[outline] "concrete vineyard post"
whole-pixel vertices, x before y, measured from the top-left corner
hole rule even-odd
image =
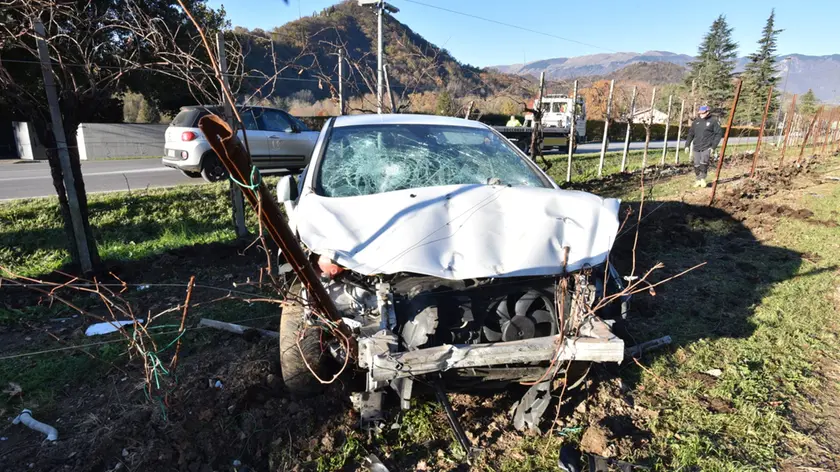
[[[651,102],[649,113],[649,117],[646,128],[646,136],[643,155],[642,164],[642,173],[646,167],[646,166],[651,134],[651,130],[653,123],[653,114],[655,102],[656,92],[655,86],[652,91]]]
[[[604,123],[604,129],[601,150],[598,171],[598,177],[602,177],[604,163],[608,145],[608,131],[610,122],[612,102],[614,87],[614,80],[611,79]]]
[[[239,185],[232,180],[229,180],[229,191],[232,207],[232,214],[236,235],[241,238],[247,236],[248,232],[245,222],[244,209],[244,199]],[[216,36],[217,50],[221,75],[225,88],[229,90],[228,70],[227,67],[224,37],[224,32],[217,32]],[[235,129],[235,120],[232,105],[228,100],[224,100],[225,119],[232,130]]]
[[[568,153],[567,166],[566,181],[567,183],[571,181],[572,160],[576,137],[576,127],[577,105],[578,81],[575,79],[573,89],[573,100],[571,122],[569,134],[567,141],[568,145]]]
[[[675,164],[679,164],[679,159],[681,148],[681,135],[683,123],[684,109],[685,103],[685,99],[682,99],[681,102],[679,118],[678,131],[677,139],[676,143]]]
[[[58,96],[49,55],[45,29],[40,20],[36,20],[34,28],[38,36],[37,44],[47,100],[50,111],[50,120],[56,145],[58,158],[60,163],[69,210],[76,248],[82,273],[92,272],[93,266],[81,211],[81,206],[76,189],[75,180],[71,167],[69,151],[66,140],[61,112],[59,106]]]
[[[668,138],[672,108],[672,103],[673,95],[669,95],[668,104],[666,124],[665,129],[665,133],[662,152],[661,161],[661,165],[664,166],[667,152]]]
[[[635,114],[635,105],[637,93],[637,88],[635,85],[632,92],[630,108],[630,113],[627,120],[627,127],[624,146],[622,157],[621,166],[621,172],[625,172],[627,163],[627,159],[629,150],[629,145],[630,141],[633,122],[633,118]]]

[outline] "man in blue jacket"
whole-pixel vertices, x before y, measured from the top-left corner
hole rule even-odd
[[[711,115],[709,107],[705,105],[698,108],[698,118],[693,121],[689,129],[687,139],[685,144],[687,154],[691,144],[694,144],[692,157],[695,170],[696,180],[693,186],[703,188],[707,186],[706,178],[711,155],[713,154],[723,135],[723,131],[717,118]]]

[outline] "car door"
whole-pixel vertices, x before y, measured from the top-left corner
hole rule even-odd
[[[301,133],[290,116],[279,110],[263,108],[260,115],[262,129],[268,133],[268,143],[271,156],[271,166],[276,168],[297,169],[304,167],[306,161],[311,153],[314,143],[308,133]]]
[[[263,168],[265,164],[270,163],[271,156],[268,137],[269,133],[261,129],[257,115],[259,114],[258,109],[250,108],[245,108],[238,110],[246,132],[248,145],[251,153],[252,162],[259,168]],[[238,130],[237,135],[244,143],[242,130]]]

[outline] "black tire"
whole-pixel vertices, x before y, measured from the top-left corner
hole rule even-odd
[[[325,385],[319,382],[313,375],[313,371],[322,379],[326,380],[331,378],[334,373],[329,367],[329,358],[321,342],[319,329],[312,327],[301,334],[301,330],[305,328],[303,307],[289,306],[283,308],[280,326],[280,360],[282,376],[287,390],[294,395],[318,394],[324,390]]]
[[[202,176],[201,172],[197,172],[191,171],[181,170],[181,173],[187,177],[194,178],[201,178]]]
[[[208,152],[202,157],[201,164],[201,171],[200,173],[206,182],[216,182],[228,178],[228,173],[224,166],[214,152]]]

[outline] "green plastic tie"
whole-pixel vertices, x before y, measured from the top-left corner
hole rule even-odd
[[[229,177],[230,179],[241,187],[249,189],[254,190],[260,186],[261,180],[261,175],[259,171],[256,167],[252,165],[250,176],[250,185],[243,183],[239,181],[231,174]]]

